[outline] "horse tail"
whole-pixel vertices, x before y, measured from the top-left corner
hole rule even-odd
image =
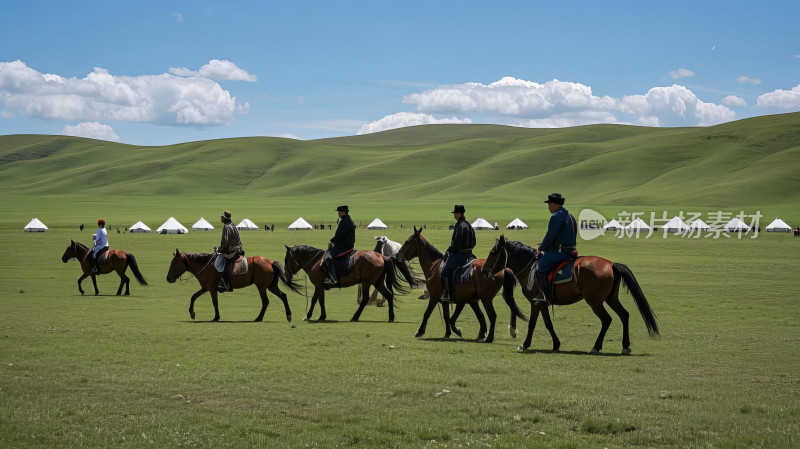
[[[612,267],[616,277],[619,276],[629,292],[633,297],[638,309],[641,314],[649,333],[652,338],[656,338],[660,336],[658,328],[657,318],[654,313],[644,295],[638,282],[630,269],[626,265],[619,263],[614,263]]]
[[[133,254],[126,252],[126,259],[139,285],[148,285],[148,284],[139,270],[138,265],[135,258]]]
[[[525,321],[528,321],[528,317],[521,311],[513,296],[513,292],[517,284],[517,280],[513,273],[510,269],[506,268],[504,270],[503,288],[502,297],[510,308],[513,315],[514,315]]]
[[[401,262],[394,256],[384,256],[384,271],[386,278],[386,286],[402,294],[408,294],[410,291],[410,287],[413,286],[413,276],[405,263]],[[409,288],[407,288],[402,284],[400,282],[398,274],[402,275],[405,280],[409,283]]]
[[[298,294],[303,294],[303,286],[293,279],[286,279],[285,271],[280,263],[276,261],[273,261],[272,264],[273,271],[275,272],[277,278],[281,283],[292,291]]]

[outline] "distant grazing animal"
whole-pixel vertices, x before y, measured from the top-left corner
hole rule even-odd
[[[469,282],[464,284],[454,284],[451,299],[456,305],[456,309],[451,319],[448,305],[442,308],[446,325],[445,339],[451,335],[451,330],[461,337],[461,333],[455,323],[465,304],[469,304],[475,313],[480,325],[478,340],[490,343],[494,338],[496,316],[492,301],[502,287],[502,296],[511,310],[511,320],[510,329],[512,337],[516,335],[516,317],[527,320],[526,316],[521,312],[513,297],[513,290],[517,282],[510,270],[502,269],[496,273],[486,276],[481,272],[486,259],[477,259],[472,262]],[[440,270],[444,255],[421,235],[422,229],[418,229],[414,225],[414,232],[403,244],[398,253],[398,260],[405,261],[418,257],[426,278],[430,299],[421,324],[415,336],[420,337],[425,334],[427,322],[442,293],[442,284]],[[490,321],[490,326],[487,333],[486,323],[477,301],[481,301]]]
[[[288,280],[280,263],[259,256],[247,257],[248,268],[246,274],[233,274],[230,278],[233,289],[240,289],[255,284],[261,298],[262,306],[259,314],[254,321],[261,322],[269,303],[266,291],[268,289],[280,298],[284,305],[287,321],[291,321],[291,312],[286,296],[280,289],[278,285],[279,281],[295,293],[302,294],[300,285]],[[215,313],[213,321],[220,321],[217,289],[220,273],[214,268],[213,260],[214,254],[206,253],[183,253],[176,248],[166,278],[168,283],[175,283],[178,278],[187,271],[197,279],[201,287],[191,298],[189,312],[191,318],[195,320],[194,304],[196,299],[206,292],[210,293]]]
[[[389,321],[393,322],[395,318],[394,309],[394,296],[393,289],[405,294],[409,291],[399,282],[398,275],[402,276],[411,286],[415,280],[405,264],[392,257],[387,257],[373,251],[356,251],[353,269],[349,274],[339,277],[339,284],[342,288],[360,284],[362,289],[362,301],[350,321],[358,321],[362,312],[368,301],[369,287],[374,286],[387,300],[389,304]],[[301,270],[305,271],[314,288],[311,304],[306,316],[306,320],[310,320],[315,306],[318,300],[321,308],[319,320],[326,320],[324,275],[320,267],[324,250],[305,245],[296,245],[291,247],[286,246],[285,264],[289,280]]]
[[[105,263],[101,264],[101,260],[98,260],[98,271],[94,274],[87,259],[90,248],[79,242],[72,241],[62,256],[62,262],[66,263],[71,259],[76,259],[80,264],[83,274],[78,279],[78,286],[81,294],[85,293],[81,285],[82,281],[87,277],[91,276],[95,292],[95,296],[99,294],[96,282],[96,275],[106,274],[115,271],[122,278],[116,295],[120,296],[124,284],[125,287],[125,296],[129,295],[129,285],[130,279],[124,274],[129,265],[135,277],[140,285],[148,285],[140,272],[134,255],[121,250],[109,250],[103,255],[107,257]]]
[[[573,304],[584,299],[601,321],[602,327],[591,353],[597,353],[601,351],[605,335],[612,320],[603,303],[608,304],[618,315],[623,324],[622,354],[631,354],[628,322],[629,314],[621,304],[618,296],[620,284],[623,281],[630,291],[640,312],[651,337],[659,337],[659,332],[656,317],[645,297],[638,282],[629,268],[621,263],[615,263],[600,257],[586,256],[572,260],[574,273],[571,281],[554,285],[553,291],[556,305],[566,305]],[[560,342],[556,335],[545,303],[534,305],[533,299],[538,295],[538,284],[529,289],[526,281],[534,268],[538,254],[535,249],[516,241],[507,241],[502,234],[487,257],[484,267],[485,273],[491,272],[496,269],[509,268],[522,280],[522,293],[531,302],[532,308],[527,337],[518,350],[522,353],[530,348],[532,336],[539,313],[542,312],[545,325],[551,334],[554,352],[559,350]]]

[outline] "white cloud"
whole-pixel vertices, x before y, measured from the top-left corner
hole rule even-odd
[[[670,71],[670,76],[674,79],[678,79],[684,77],[691,77],[695,75],[695,73],[690,70],[683,68],[681,68],[676,71]]]
[[[12,118],[15,116],[13,112],[3,109],[4,110],[0,110],[0,117],[3,118]]]
[[[755,84],[756,85],[760,85],[762,81],[758,78],[753,78],[746,76],[741,76],[737,78],[738,82]]]
[[[473,122],[468,118],[462,119],[455,117],[438,119],[431,115],[416,113],[400,112],[363,125],[357,134],[368,134],[398,128],[421,125],[434,124],[450,124],[454,123],[463,124],[468,124]]]
[[[204,78],[184,78],[168,74],[133,76],[113,76],[106,69],[98,68],[84,78],[66,78],[52,74],[42,74],[18,60],[13,62],[0,62],[0,103],[4,103],[6,108],[25,116],[51,120],[125,121],[146,122],[170,125],[215,126],[230,123],[237,108],[236,98],[214,81]]]
[[[180,13],[173,13],[172,15],[174,16],[179,23],[183,23],[184,21],[183,15]]]
[[[756,107],[770,109],[791,110],[800,111],[800,85],[798,85],[789,90],[784,90],[780,89],[760,95],[757,99]]]
[[[725,97],[720,101],[724,105],[736,107],[746,107],[747,105],[746,101],[742,98],[737,96],[730,95]]]
[[[648,126],[707,126],[726,122],[735,119],[735,112],[724,106],[703,102],[697,98],[695,94],[685,87],[678,85],[667,87],[653,87],[644,95],[625,96],[620,102],[620,110],[636,117],[639,123]]]
[[[507,124],[532,128],[553,128],[572,127],[593,124],[614,124],[619,123],[618,119],[610,112],[596,111],[579,112],[558,114],[546,118],[525,120],[516,123],[512,122]]]
[[[74,126],[66,126],[63,130],[63,135],[82,137],[117,142],[120,140],[119,136],[114,132],[111,126],[95,122],[84,122]]]
[[[217,60],[215,59],[204,65],[197,71],[193,71],[187,68],[169,68],[169,72],[177,76],[190,77],[198,77],[216,80],[227,80],[238,81],[257,82],[257,77],[240,68],[233,63],[227,60]]]

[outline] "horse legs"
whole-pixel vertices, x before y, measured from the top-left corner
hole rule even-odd
[[[209,290],[212,299],[212,303],[215,311],[215,316],[213,320],[212,321],[216,322],[220,320],[220,316],[218,308],[218,293],[215,287]]]
[[[560,341],[555,332],[553,324],[548,311],[546,305],[541,305],[543,306],[539,306],[543,312],[542,315],[544,323],[551,336],[552,341],[553,345],[553,351],[559,351],[560,347]]]
[[[629,314],[619,301],[619,298],[615,295],[613,295],[606,300],[607,304],[614,310],[621,320],[623,327],[622,354],[630,354],[631,352],[630,346],[629,329],[628,323],[629,319]]]
[[[257,322],[261,322],[269,303],[268,294],[267,296],[266,288],[261,287],[257,287],[261,298],[262,307],[260,312],[254,321]]]
[[[478,320],[480,328],[479,329],[479,333],[476,339],[477,341],[481,341],[485,339],[487,335],[487,327],[484,313],[477,302],[474,302],[469,304],[475,315]]]
[[[448,323],[451,321],[450,314],[450,303],[442,303],[442,308],[443,320],[445,324],[446,330],[444,338],[449,338],[451,334],[451,329]]]
[[[84,274],[80,277],[79,277],[77,281],[79,290],[82,295],[85,293],[83,289],[82,288],[81,284],[84,279],[89,276],[88,274]]]
[[[129,285],[130,279],[123,273],[119,273],[118,271],[118,273],[120,277],[120,282],[116,296],[120,296],[122,291],[123,286],[125,286],[125,295],[128,296],[129,294]]]
[[[384,299],[388,301],[389,305],[389,322],[394,322],[395,317],[394,310],[394,305],[393,303],[394,299],[394,295],[391,289],[387,288],[379,281],[375,286],[375,293],[380,292]]]
[[[99,291],[97,287],[96,281],[96,277],[93,273],[91,276],[91,278],[94,288],[95,292],[95,296],[99,295]]]
[[[318,300],[319,292],[319,290],[315,288],[315,290],[312,296],[311,303],[310,307],[305,318],[305,321],[310,321],[315,306]]]
[[[282,300],[285,309],[287,321],[291,322],[292,316],[290,306],[289,306],[286,294],[281,291],[276,283],[271,286],[267,288]]]
[[[464,307],[464,303],[458,303],[448,323],[450,330],[461,338],[463,338],[461,330],[457,327],[456,322],[462,311]]]
[[[196,299],[207,291],[207,290],[203,288],[199,289],[196,293],[192,295],[189,308],[189,312],[191,319],[195,320],[194,304]]]
[[[532,336],[540,313],[541,308],[532,304],[531,309],[531,316],[529,322],[526,338],[522,345],[518,347],[517,351],[522,353],[528,351],[531,345],[532,340]]]
[[[325,321],[326,319],[325,297],[325,293],[324,289],[321,289],[319,298],[319,302],[321,311],[320,315],[318,319],[320,321]]]
[[[602,350],[603,341],[606,333],[612,321],[612,318],[603,305],[603,301],[598,301],[590,304],[594,313],[596,314],[601,321],[601,329],[591,353],[596,354]]]
[[[489,320],[489,330],[486,338],[483,342],[489,343],[493,342],[496,320],[497,315],[492,304],[491,300],[483,301],[484,307],[486,310],[486,314]]]
[[[422,322],[418,330],[414,336],[418,338],[421,337],[425,334],[426,330],[427,323],[433,310],[438,302],[438,299],[431,298],[427,307],[424,313]],[[445,308],[448,304],[444,304]]]
[[[360,303],[355,313],[350,321],[355,322],[359,321],[362,312],[366,305],[369,301],[369,283],[363,281],[361,285],[361,290],[362,294]]]

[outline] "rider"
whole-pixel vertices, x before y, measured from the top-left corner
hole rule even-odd
[[[463,205],[455,205],[452,213],[457,221],[454,226],[451,240],[451,244],[448,248],[444,257],[446,261],[441,274],[443,291],[440,300],[445,303],[450,302],[454,299],[453,290],[453,276],[456,269],[464,265],[470,257],[474,257],[472,250],[476,244],[476,240],[474,230],[464,216],[465,208]]]
[[[221,257],[217,257],[215,261],[215,268],[221,273],[218,286],[220,291],[233,291],[230,279],[233,262],[240,254],[243,254],[242,244],[238,230],[231,220],[231,212],[225,210],[221,216],[221,222],[224,224],[220,246],[214,249]]]
[[[331,238],[328,249],[323,258],[322,269],[327,275],[324,281],[326,285],[333,286],[338,283],[338,277],[333,263],[336,258],[343,256],[353,250],[355,242],[355,235],[356,227],[349,214],[349,209],[347,205],[338,206],[336,210],[339,216],[337,229],[333,238]]]
[[[108,250],[108,243],[107,232],[105,228],[105,221],[101,218],[98,222],[98,229],[93,240],[93,249],[89,252],[88,257],[92,272],[98,272],[96,260],[99,255]]]
[[[533,302],[540,303],[548,300],[552,303],[552,298],[547,298],[550,294],[550,286],[547,278],[549,272],[555,269],[561,262],[570,258],[576,251],[576,236],[577,232],[575,218],[564,208],[565,198],[558,193],[549,194],[546,202],[551,213],[547,231],[540,245],[536,248],[537,252],[544,251],[544,255],[539,260],[535,274],[539,287],[539,293]]]

